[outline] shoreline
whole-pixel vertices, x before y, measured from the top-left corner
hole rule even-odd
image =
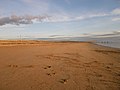
[[[11,46],[24,45],[38,45],[42,43],[88,43],[100,46],[113,49],[116,49],[120,50],[120,48],[107,46],[99,44],[93,42],[87,41],[54,41],[40,40],[0,40],[0,47],[1,45],[4,46]]]
[[[93,43],[91,44],[97,45],[102,47],[109,48],[113,49],[120,50],[120,48],[107,46],[95,43]]]
[[[112,48],[120,49],[120,47],[116,46],[112,46],[104,44],[94,43],[97,45],[99,45]],[[118,45],[119,45],[119,44],[118,43]]]

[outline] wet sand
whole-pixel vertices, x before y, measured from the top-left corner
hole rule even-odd
[[[120,90],[120,50],[101,46],[90,43],[80,42],[57,42],[37,41],[0,41],[0,90]]]

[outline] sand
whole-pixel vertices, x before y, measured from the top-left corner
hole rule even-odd
[[[120,50],[96,45],[91,43],[79,42],[57,42],[37,41],[0,41],[0,90],[120,90]]]

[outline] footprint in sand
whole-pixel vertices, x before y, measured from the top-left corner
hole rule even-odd
[[[33,68],[35,66],[31,65],[26,65],[28,66],[22,66],[25,68]]]
[[[27,65],[25,66],[21,66],[18,67],[26,68],[33,68],[35,66],[31,65]],[[17,68],[18,66],[19,65],[8,65],[8,67],[15,68]]]
[[[51,76],[57,74],[53,71],[55,70],[51,70],[51,73],[46,73],[46,75]],[[49,69],[53,66],[49,65],[45,67],[43,68],[45,69]]]
[[[58,82],[65,84],[68,82],[68,79],[62,79]]]
[[[57,73],[53,72],[51,73],[46,73],[46,75],[51,76],[55,75]]]
[[[66,84],[70,78],[70,75],[68,74],[62,74],[62,76],[60,80],[57,82],[63,83],[61,84]]]
[[[17,65],[8,65],[8,67],[17,68],[19,66]]]
[[[51,76],[51,74],[49,73],[45,73],[49,76]]]
[[[52,67],[49,65],[45,67],[44,68],[44,69],[48,69]]]

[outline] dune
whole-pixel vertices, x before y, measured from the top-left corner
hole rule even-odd
[[[0,43],[0,90],[120,90],[120,49],[111,48],[97,45],[87,42],[59,42],[37,41],[32,41],[10,40],[1,40]]]

